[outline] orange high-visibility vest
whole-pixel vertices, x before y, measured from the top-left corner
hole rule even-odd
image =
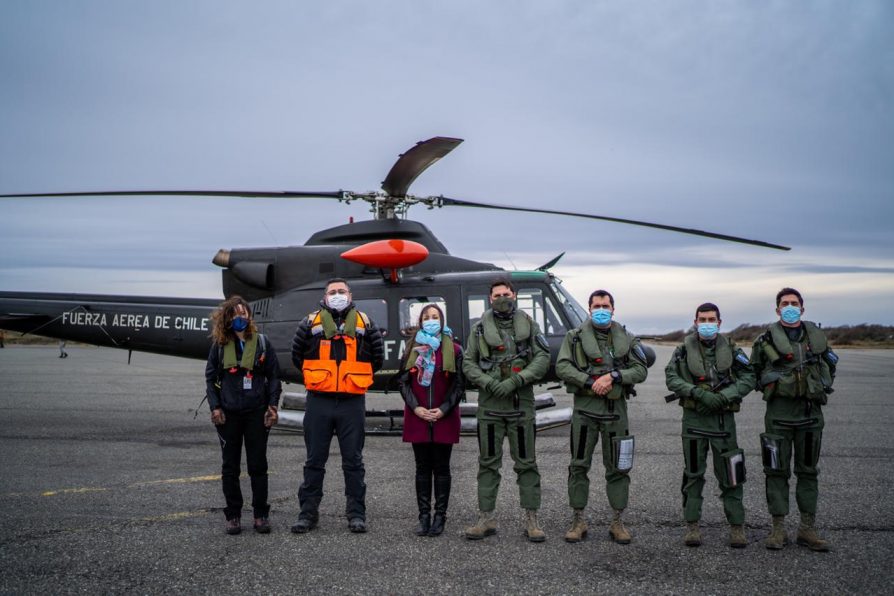
[[[303,362],[302,370],[305,386],[308,391],[325,392],[334,392],[364,395],[368,387],[372,385],[374,378],[371,363],[357,360],[357,339],[348,335],[338,334],[331,339],[320,339],[318,359],[314,360],[307,360]],[[345,357],[341,362],[337,362],[331,358],[331,342],[336,339],[344,340],[345,348]],[[365,330],[365,324],[364,317],[358,312],[356,327],[358,334],[363,334]],[[312,323],[312,327],[317,327],[320,316],[318,312]]]

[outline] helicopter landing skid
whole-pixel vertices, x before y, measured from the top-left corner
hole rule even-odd
[[[569,424],[571,419],[572,408],[555,408],[556,403],[552,393],[547,392],[535,396],[536,419],[535,424],[537,432]],[[392,409],[370,409],[366,411],[366,434],[393,436],[402,434],[404,411],[402,407]],[[304,412],[306,405],[306,393],[284,392],[278,422],[273,429],[291,432],[303,432]],[[461,423],[461,434],[474,436],[477,432],[477,415],[478,404],[474,402],[460,403]]]

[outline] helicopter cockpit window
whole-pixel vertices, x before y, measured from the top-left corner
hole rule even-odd
[[[541,289],[531,289],[521,288],[517,295],[517,304],[519,308],[531,316],[546,335],[564,335],[566,332],[566,328],[557,312],[555,305],[549,299],[545,299]]]
[[[367,314],[371,320],[381,331],[383,336],[387,336],[387,331],[389,327],[387,304],[385,300],[377,299],[358,299],[360,300],[353,300],[358,310]]]
[[[566,327],[558,313],[557,307],[551,299],[544,300],[543,291],[539,289],[521,288],[517,294],[517,307],[532,317],[544,333],[548,335],[565,335]],[[487,295],[468,295],[468,307],[470,326],[476,323],[490,306]]]
[[[551,286],[556,297],[562,305],[569,320],[576,326],[589,318],[588,311],[581,306],[564,288],[560,283],[553,282]]]
[[[414,331],[417,325],[419,316],[424,306],[431,304],[435,304],[441,309],[446,319],[447,315],[446,302],[443,297],[433,296],[417,296],[412,297],[402,298],[399,305],[400,323],[401,334],[405,337],[409,337]]]

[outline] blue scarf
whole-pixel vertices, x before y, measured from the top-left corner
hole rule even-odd
[[[413,349],[419,353],[415,364],[419,370],[417,380],[422,387],[429,387],[435,370],[435,353],[440,348],[441,342],[440,332],[437,336],[430,335],[419,329],[415,337],[416,346]],[[445,326],[440,331],[452,337],[452,332],[449,327]]]

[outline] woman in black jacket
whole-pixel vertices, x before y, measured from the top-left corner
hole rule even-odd
[[[242,446],[244,441],[248,474],[251,480],[254,529],[260,533],[270,533],[266,447],[269,430],[278,418],[277,410],[281,389],[276,353],[265,336],[259,333],[252,319],[250,306],[243,298],[234,295],[222,303],[212,315],[212,343],[206,368],[207,397],[211,411],[211,420],[216,427],[222,450],[222,486],[225,499],[226,533],[240,534],[243,499],[239,481]]]

